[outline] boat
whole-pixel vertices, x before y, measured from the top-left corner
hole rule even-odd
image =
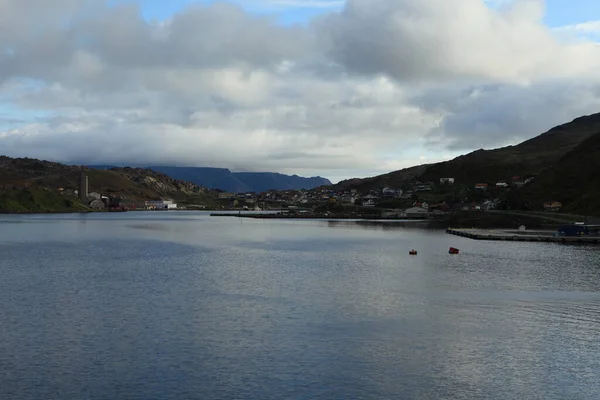
[[[449,252],[449,254],[459,254],[459,249],[452,247],[450,247]]]
[[[417,251],[413,249],[411,250],[410,250],[409,254],[412,255],[417,255]]]

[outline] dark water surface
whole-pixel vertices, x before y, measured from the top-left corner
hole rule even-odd
[[[600,399],[600,248],[528,243],[477,242],[419,228],[417,223],[400,226],[318,221],[244,220],[233,218],[211,218],[202,213],[171,212],[111,214],[0,217],[0,399],[496,399]],[[450,245],[462,249],[459,257],[446,254]],[[420,252],[415,258],[407,255],[412,247]]]

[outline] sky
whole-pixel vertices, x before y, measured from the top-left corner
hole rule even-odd
[[[589,0],[237,0],[222,1],[151,0],[0,0],[0,154],[16,157],[31,157],[67,163],[200,166],[226,167],[236,171],[266,171],[341,179],[372,176],[419,164],[446,160],[474,150],[515,144],[582,115],[600,112],[600,2]]]

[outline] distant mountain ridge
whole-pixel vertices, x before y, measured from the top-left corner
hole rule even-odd
[[[254,192],[259,193],[271,190],[300,190],[304,189],[309,190],[321,186],[327,186],[332,184],[328,179],[320,177],[301,177],[297,175],[287,175],[278,173],[264,172],[232,172],[227,168],[200,167],[148,166],[147,168],[164,174],[172,178],[193,183],[211,189],[218,189],[226,192],[239,193],[245,193]],[[106,169],[117,168],[116,166],[108,165],[90,165],[89,167],[97,169]]]

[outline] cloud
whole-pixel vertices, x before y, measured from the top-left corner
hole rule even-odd
[[[304,26],[283,26],[273,17],[253,14],[234,4],[193,5],[162,21],[146,21],[136,4],[110,6],[100,0],[57,0],[51,5],[33,0],[0,0],[0,139],[0,153],[73,162],[198,165],[341,177],[371,175],[419,162],[422,155],[433,161],[464,150],[500,145],[528,138],[558,123],[599,109],[600,50],[591,40],[572,39],[542,25],[543,2],[532,0],[515,1],[491,7],[478,0],[348,0],[339,11],[340,2],[313,1],[311,5],[335,8]],[[306,1],[270,1],[271,6],[301,7]]]
[[[458,1],[428,0],[421,1],[409,0],[349,0],[342,13],[325,16],[317,25],[321,33],[327,40],[326,51],[334,60],[347,67],[350,72],[366,75],[386,74],[400,81],[426,80],[436,82],[493,80],[508,83],[527,83],[534,80],[562,76],[596,75],[600,65],[600,51],[591,43],[582,42],[565,44],[558,42],[551,32],[542,22],[544,10],[543,1],[531,0],[516,1],[498,9],[491,9],[480,0],[466,0]]]

